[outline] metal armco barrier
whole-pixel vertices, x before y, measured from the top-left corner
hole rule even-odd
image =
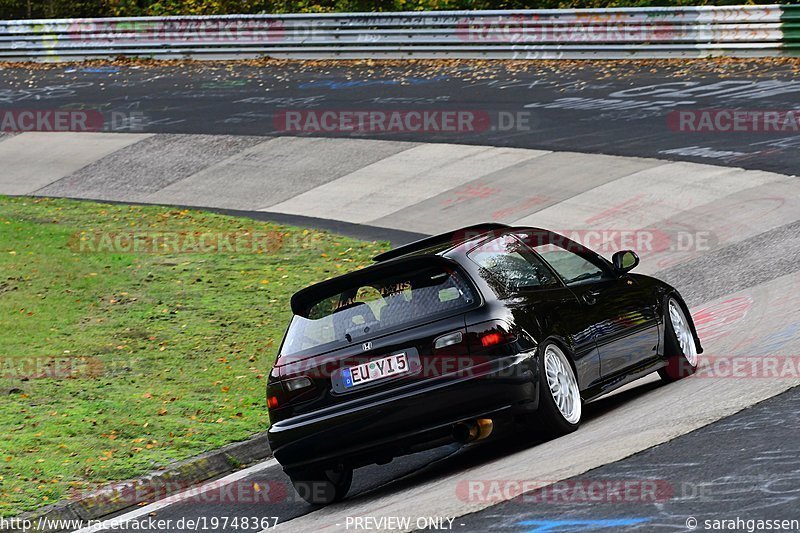
[[[642,58],[730,56],[777,56],[800,55],[800,6],[752,6],[552,10],[419,12],[328,14],[253,15],[0,21],[0,61],[64,61],[123,56],[163,59],[227,59],[265,57],[307,59],[322,58],[360,59],[365,58],[495,58],[499,59]]]

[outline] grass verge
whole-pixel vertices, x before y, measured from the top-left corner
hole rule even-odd
[[[386,243],[367,243],[326,233],[201,212],[149,206],[124,206],[56,199],[0,198],[0,394],[3,398],[0,427],[4,442],[0,451],[0,516],[10,516],[73,496],[107,482],[130,478],[231,442],[242,440],[269,427],[264,398],[265,380],[289,316],[288,300],[293,292],[316,281],[369,264],[371,256],[387,248]],[[134,235],[142,246],[136,254],[128,251]],[[217,242],[221,250],[205,248]]]

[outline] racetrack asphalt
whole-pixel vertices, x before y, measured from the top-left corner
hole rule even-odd
[[[456,517],[447,529],[457,531],[543,532],[618,531],[690,531],[686,521],[695,517],[702,532],[704,520],[798,520],[797,507],[800,502],[800,447],[796,440],[800,414],[796,408],[800,395],[800,388],[793,389],[712,424],[632,456],[538,490],[520,491],[518,482],[546,485],[553,480],[517,477],[506,479],[465,477],[459,489],[459,497],[491,500],[504,490],[521,495],[478,512]],[[280,524],[315,510],[294,494],[278,464],[257,473],[166,508],[131,519],[128,529],[155,532],[160,529],[148,527],[148,520],[171,520],[174,525],[187,518],[277,517]],[[492,460],[532,447],[537,444],[508,438],[460,448],[451,447],[420,453],[389,465],[367,467],[356,472],[349,502],[385,495],[397,498],[415,491],[415,487],[445,475],[467,472]],[[665,385],[650,381],[587,405],[586,421],[623,406]],[[349,525],[345,522],[334,530],[358,530],[354,515]],[[263,490],[258,497],[253,491],[254,483]],[[184,530],[174,526],[166,531],[180,532]],[[218,527],[222,530],[237,531],[235,527]],[[410,514],[412,527],[417,518]],[[94,529],[110,533],[113,529]]]
[[[792,115],[800,94],[797,60],[718,60],[689,61],[508,63],[500,62],[401,63],[387,66],[378,62],[346,63],[187,64],[162,66],[128,64],[99,66],[59,65],[46,68],[0,68],[0,105],[5,110],[95,110],[102,113],[109,131],[267,136],[272,135],[312,135],[424,142],[443,142],[648,157],[699,162],[795,174],[800,166],[798,116]],[[377,111],[391,112],[468,112],[475,121],[451,131],[442,131],[431,123],[417,131],[385,131],[375,127],[356,132],[335,126],[332,131],[312,132],[308,114],[319,119],[324,112]],[[780,112],[780,127],[768,126],[766,131],[718,114],[735,112]],[[298,123],[286,119],[288,112],[304,113]]]
[[[792,176],[800,169],[798,132],[676,132],[670,113],[677,110],[793,110],[800,90],[792,62],[744,62],[714,68],[696,64],[568,63],[553,67],[487,65],[485,71],[457,62],[446,67],[358,65],[297,66],[292,64],[75,67],[0,70],[0,103],[11,109],[100,109],[104,115],[125,114],[113,131],[239,135],[236,140],[202,137],[194,148],[198,156],[219,160],[246,151],[262,136],[297,134],[281,130],[280,116],[287,111],[376,110],[472,110],[489,116],[489,127],[480,131],[367,133],[327,132],[325,136],[501,146],[634,156],[627,164],[652,165],[641,156],[770,171]],[[447,447],[357,471],[352,495],[341,504],[319,511],[297,499],[277,465],[269,463],[252,475],[207,492],[205,499],[183,501],[154,511],[157,518],[278,516],[281,531],[346,530],[346,516],[455,515],[454,530],[572,531],[664,528],[685,531],[685,518],[724,518],[737,509],[744,518],[788,518],[797,499],[796,388],[734,415],[740,409],[791,388],[798,380],[692,379],[664,387],[649,378],[588,406],[585,426],[576,434],[538,445],[506,439],[464,448]],[[626,178],[626,171],[597,185],[581,175],[580,187],[551,206],[530,206],[525,223],[562,221],[563,227],[583,227],[592,220],[606,227],[711,229],[722,242],[693,256],[665,253],[643,261],[643,267],[681,288],[702,324],[704,343],[711,356],[793,354],[800,339],[796,315],[798,296],[797,184],[793,178],[731,173],[715,184],[713,168],[667,180]],[[472,480],[570,480],[578,482],[621,479],[654,480],[671,491],[669,497],[602,504],[574,498],[565,502],[467,501],[458,494],[458,484]],[[190,168],[176,164],[165,169],[157,160],[143,166],[120,151],[96,160],[106,173],[110,163],[132,170],[122,178],[161,188],[170,177],[202,173],[209,163]],[[410,235],[354,223],[326,221],[327,227],[405,241]],[[443,210],[444,201],[436,196],[409,206],[401,221]],[[81,167],[82,183],[109,183],[101,168]],[[191,139],[156,141],[179,159]],[[284,212],[260,214],[313,224],[320,222]],[[563,165],[578,164],[578,156],[563,153],[548,155]],[[290,166],[315,158],[299,152],[285,161]],[[490,176],[496,180],[507,179],[514,167],[508,165]],[[395,152],[396,148],[375,146],[377,160]],[[614,210],[605,211],[608,198],[617,198]],[[315,182],[315,194],[322,199],[325,189]],[[680,165],[662,172],[681,172]]]
[[[620,461],[587,472],[548,489],[534,491],[480,512],[459,517],[458,522],[465,531],[611,531],[621,529],[628,531],[673,531],[690,530],[693,522],[699,531],[713,528],[715,520],[742,520],[733,530],[746,530],[758,521],[795,520],[794,525],[785,529],[794,530],[800,528],[797,511],[800,500],[800,446],[796,438],[800,420],[797,404],[800,400],[800,387],[789,391],[706,427]],[[491,497],[492,486],[484,481],[473,487],[473,497]],[[614,491],[621,482],[627,483],[627,490]]]

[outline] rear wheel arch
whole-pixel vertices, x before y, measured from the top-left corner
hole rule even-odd
[[[538,355],[537,362],[539,369],[539,381],[538,390],[539,398],[537,411],[527,419],[526,427],[528,431],[546,439],[557,437],[577,430],[581,421],[583,400],[578,382],[575,366],[571,350],[567,348],[568,344],[557,337],[550,336],[544,339],[537,348]],[[547,366],[546,355],[548,346],[554,346],[561,355],[555,355],[557,359],[565,360],[571,371],[575,386],[574,395],[571,400],[566,400],[572,414],[577,416],[577,420],[571,421],[567,417],[555,396],[556,392],[551,390],[552,386],[547,376]],[[564,386],[570,381],[568,375],[565,382],[560,384],[559,391],[564,390]]]
[[[560,337],[556,335],[550,335],[540,342],[537,346],[537,357],[544,357],[544,348],[549,344],[555,344],[564,354],[572,369],[578,383],[579,390],[582,390],[579,376],[574,358],[574,351],[570,344]]]

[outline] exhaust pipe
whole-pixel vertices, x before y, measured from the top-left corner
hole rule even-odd
[[[454,425],[452,433],[453,437],[457,442],[466,443],[482,440],[490,436],[493,430],[493,420],[486,418],[477,419],[477,420],[462,422]]]

